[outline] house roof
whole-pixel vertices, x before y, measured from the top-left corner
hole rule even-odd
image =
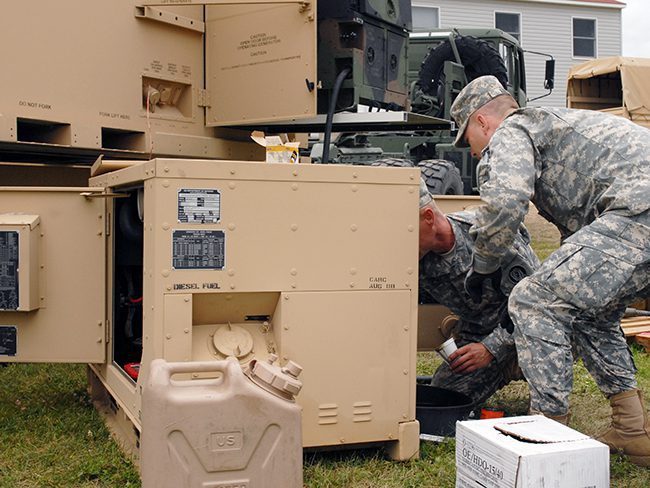
[[[550,3],[555,4],[578,5],[593,6],[597,7],[614,8],[620,9],[625,7],[626,5],[625,1],[613,0],[518,0],[521,1],[525,1],[535,3]]]

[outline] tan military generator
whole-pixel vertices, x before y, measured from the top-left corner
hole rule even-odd
[[[125,446],[137,454],[142,423],[142,397],[152,360],[163,359],[172,363],[236,359],[243,368],[277,355],[282,366],[291,360],[303,367],[298,405],[302,408],[302,445],[310,449],[385,444],[392,459],[405,460],[418,455],[419,429],[415,416],[416,354],[418,343],[418,169],[278,163],[265,163],[265,149],[251,140],[251,126],[316,117],[316,0],[258,0],[246,2],[220,0],[94,1],[41,2],[39,6],[17,1],[5,6],[0,21],[1,39],[20,39],[20,57],[11,42],[0,42],[0,57],[11,60],[11,69],[2,70],[0,102],[0,249],[0,362],[88,362],[92,396]],[[444,311],[427,307],[427,325],[436,330]],[[477,203],[471,199],[447,199],[446,210]],[[431,349],[437,340],[420,329],[421,347]],[[97,160],[90,175],[90,163],[99,152],[112,161]],[[201,426],[202,416],[192,416],[191,405],[186,415]],[[205,371],[189,378],[207,379]]]

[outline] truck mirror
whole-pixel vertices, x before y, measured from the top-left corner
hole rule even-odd
[[[550,90],[554,88],[555,63],[554,58],[545,62],[545,71],[544,88]]]

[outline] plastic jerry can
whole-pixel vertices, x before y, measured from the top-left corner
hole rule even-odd
[[[149,377],[143,389],[140,463],[143,488],[252,488],[303,487],[301,409],[293,400],[303,384],[296,379],[302,368],[290,361],[282,368],[272,364],[277,357],[271,357],[268,362],[252,361],[246,375],[233,357],[223,361],[169,363],[161,359],[152,360]],[[193,373],[207,373],[220,372],[220,377],[208,379],[178,379],[173,376],[183,374],[188,378]]]

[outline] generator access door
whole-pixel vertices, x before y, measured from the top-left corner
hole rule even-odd
[[[207,126],[241,125],[313,117],[316,113],[316,0],[291,1],[260,0],[239,5],[216,5],[206,6],[206,120]]]
[[[105,361],[106,324],[105,299],[106,271],[105,250],[106,230],[104,198],[96,198],[97,192],[89,188],[62,188],[0,187],[0,362],[62,362],[101,363]]]

